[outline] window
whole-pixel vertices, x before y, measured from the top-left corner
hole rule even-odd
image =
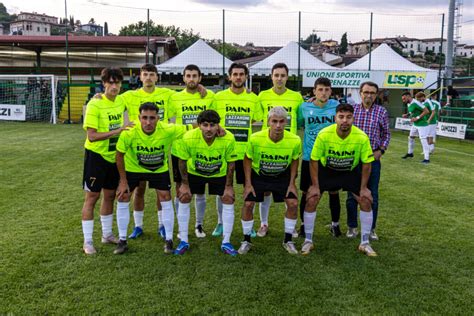
[[[413,44],[412,45],[411,43],[410,48],[413,48]]]
[[[37,27],[37,32],[40,32],[40,27]]]
[[[47,33],[47,27],[44,28],[45,33]]]

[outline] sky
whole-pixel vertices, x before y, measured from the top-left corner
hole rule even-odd
[[[401,35],[418,38],[439,38],[441,34],[441,14],[445,13],[445,22],[444,37],[446,37],[447,23],[448,0],[426,0],[422,1],[406,0],[389,1],[371,0],[179,0],[167,1],[145,0],[138,1],[126,0],[67,0],[68,17],[73,15],[76,20],[86,23],[93,17],[98,24],[108,23],[110,32],[117,33],[121,26],[146,20],[147,14],[146,8],[150,8],[150,18],[158,24],[173,25],[190,30],[208,39],[223,37],[222,23],[223,15],[222,10],[225,9],[225,41],[241,44],[251,42],[257,45],[266,45],[281,46],[290,41],[298,41],[298,11],[301,11],[301,37],[305,38],[314,32],[323,39],[334,39],[339,41],[343,33],[347,32],[349,43],[370,39],[370,12],[373,12],[373,38],[386,37]],[[2,0],[9,13],[30,12],[37,12],[59,17],[65,17],[64,0]],[[474,44],[474,0],[463,0],[460,35],[461,43]]]

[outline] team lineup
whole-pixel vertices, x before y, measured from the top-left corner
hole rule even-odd
[[[304,101],[301,94],[286,88],[289,68],[280,62],[273,66],[271,74],[273,87],[256,95],[245,88],[249,70],[245,65],[233,63],[228,70],[229,89],[215,93],[201,86],[202,73],[196,65],[187,65],[183,72],[183,80],[186,88],[180,92],[156,87],[158,75],[155,65],[144,64],[139,74],[144,87],[119,94],[124,75],[119,68],[102,69],[101,78],[105,92],[94,97],[88,102],[83,126],[86,132],[83,184],[85,199],[82,211],[83,250],[88,256],[96,253],[92,238],[94,226],[94,209],[101,196],[100,213],[102,243],[116,245],[114,254],[124,254],[128,249],[127,238],[136,239],[143,234],[146,182],[150,189],[156,189],[157,232],[164,240],[165,254],[183,255],[190,249],[189,234],[191,202],[194,196],[195,220],[194,231],[197,238],[205,238],[206,184],[208,195],[216,195],[217,224],[211,236],[222,237],[221,252],[231,256],[248,254],[254,245],[256,236],[265,237],[269,230],[269,213],[272,203],[285,203],[283,247],[289,254],[309,255],[314,248],[313,236],[318,206],[323,192],[328,192],[331,215],[330,232],[336,237],[342,235],[339,222],[341,208],[339,190],[346,191],[347,238],[358,237],[358,206],[360,221],[360,242],[357,250],[368,256],[378,256],[370,241],[379,240],[375,230],[378,213],[381,160],[390,143],[389,117],[385,108],[375,103],[378,87],[374,82],[363,82],[360,87],[361,104],[352,105],[331,99],[331,80],[321,77],[315,81],[312,100]],[[424,151],[424,163],[429,163],[429,155],[434,149],[435,132],[430,127],[437,124],[439,104],[418,92],[414,100],[409,92],[402,97],[414,124],[409,140],[408,152],[403,158],[413,157],[414,137],[419,135]],[[231,238],[235,220],[234,201],[242,199],[241,222],[244,237],[238,248],[234,248]],[[254,213],[258,203],[260,213],[258,229],[254,230]],[[118,237],[113,234],[113,211],[115,200]],[[262,131],[253,132],[253,122],[262,121]],[[132,203],[134,228],[129,236],[130,212]],[[243,196],[237,198],[234,190],[237,185],[243,186]],[[176,218],[179,243],[173,245]],[[172,199],[170,169],[176,190]],[[300,236],[303,241],[298,250],[294,240]],[[298,202],[297,176],[302,195]],[[297,133],[302,128],[304,135],[302,141]],[[301,173],[297,175],[301,159]],[[296,226],[300,217],[299,232]]]

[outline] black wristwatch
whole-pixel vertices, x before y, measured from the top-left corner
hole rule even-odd
[[[375,150],[377,150],[381,151],[382,156],[385,152],[385,150],[379,147]]]

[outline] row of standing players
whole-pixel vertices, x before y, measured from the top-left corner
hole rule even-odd
[[[262,156],[262,147],[250,140],[264,137],[268,153],[274,153],[287,145],[289,137],[300,140],[296,135],[298,126],[304,128],[300,188],[303,193],[300,202],[300,235],[306,237],[300,253],[309,254],[314,247],[312,238],[316,216],[316,207],[322,191],[329,191],[332,222],[330,229],[334,236],[342,235],[339,226],[340,205],[338,192],[341,188],[347,191],[348,228],[347,237],[357,237],[357,203],[361,204],[361,242],[358,249],[369,256],[377,255],[368,241],[378,239],[375,230],[378,208],[378,185],[380,177],[380,161],[390,141],[387,110],[374,103],[378,88],[376,84],[368,82],[362,84],[360,90],[362,102],[341,112],[341,123],[335,124],[332,132],[339,136],[326,140],[331,144],[324,153],[320,152],[317,160],[312,161],[316,138],[322,129],[337,122],[336,108],[339,102],[328,99],[332,93],[330,79],[318,78],[314,86],[315,99],[304,102],[300,94],[285,88],[289,69],[283,64],[275,64],[272,70],[273,87],[260,93],[258,97],[244,88],[249,70],[243,65],[234,63],[229,70],[230,88],[215,94],[204,89],[199,83],[202,77],[199,68],[189,64],[182,73],[186,89],[179,93],[155,86],[158,76],[155,65],[146,64],[142,67],[140,75],[144,88],[118,95],[123,77],[119,69],[105,68],[101,74],[105,90],[104,94],[88,103],[84,126],[87,133],[83,183],[86,194],[82,215],[85,254],[96,253],[92,240],[94,207],[103,191],[101,207],[102,242],[117,244],[116,253],[124,253],[128,248],[126,237],[130,216],[129,207],[130,195],[134,196],[133,214],[135,227],[129,238],[137,238],[142,234],[145,184],[156,189],[159,227],[159,232],[165,239],[165,253],[183,254],[190,248],[187,237],[190,197],[195,194],[196,216],[195,232],[197,237],[204,237],[203,221],[206,204],[204,189],[207,182],[211,194],[217,194],[218,224],[212,236],[224,236],[221,248],[224,253],[233,255],[246,253],[252,247],[254,203],[260,202],[261,224],[257,234],[263,237],[268,233],[268,219],[271,197],[277,202],[286,201],[284,248],[290,253],[298,253],[291,237],[297,234],[295,228],[297,217],[297,196],[294,184],[298,167],[299,154],[293,153],[282,160],[285,154]],[[217,139],[220,143],[231,136],[235,143],[234,153],[225,166],[207,163],[213,159],[205,151],[196,152],[198,140],[192,138],[188,149],[178,153],[185,130],[197,126],[201,131],[191,131],[185,134],[202,133],[201,141],[206,138],[206,128],[216,128],[212,116],[196,124],[199,113],[206,109],[215,109],[221,125],[226,129]],[[234,196],[232,187],[234,167],[238,184],[244,184],[244,204],[242,215],[244,239],[238,251],[233,249],[230,239],[234,218],[233,211]],[[177,191],[175,202],[181,243],[173,250],[174,213],[171,198],[167,156],[172,143],[173,173]],[[113,202],[118,195],[117,220],[119,228],[119,240],[112,234]],[[272,120],[281,121],[281,111],[271,117],[267,116],[276,106],[282,106],[286,116],[283,122],[271,124]],[[252,122],[264,119],[262,132],[252,134]],[[362,141],[348,141],[346,136],[360,132]],[[150,109],[140,112],[140,105],[151,103],[157,108],[157,112]],[[370,155],[365,149],[363,160],[361,155],[365,140],[369,143]],[[124,124],[124,109],[133,122]],[[249,152],[260,153],[252,161]],[[360,145],[353,148],[346,147],[352,142]],[[163,123],[169,119],[177,125]],[[330,150],[335,146],[342,146],[340,150]],[[161,121],[153,124],[153,116]],[[287,131],[281,134],[282,124]],[[329,183],[323,179],[336,179]]]

